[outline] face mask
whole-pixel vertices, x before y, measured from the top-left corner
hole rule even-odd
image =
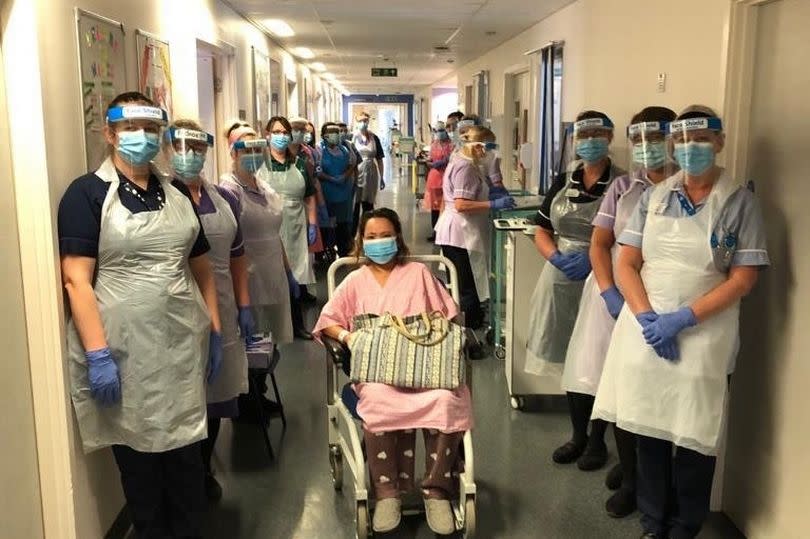
[[[351,134],[347,133],[341,133],[341,140],[344,142],[348,142],[352,139]]]
[[[577,141],[575,148],[576,153],[587,163],[595,163],[607,156],[609,144],[608,139],[604,137],[599,137],[597,138],[591,138]]]
[[[185,154],[174,152],[172,156],[172,168],[176,176],[183,180],[189,181],[198,178],[200,173],[204,167],[206,156],[203,154],[199,154],[189,149]]]
[[[457,131],[453,131],[449,133],[449,137],[451,141],[455,144],[457,144],[460,142],[460,138],[458,133]]]
[[[262,163],[262,159],[260,155],[256,154],[245,154],[240,156],[240,165],[242,169],[252,174],[258,171],[261,167]]]
[[[325,135],[325,138],[328,144],[333,145],[337,145],[341,140],[341,135],[338,133],[330,133]]]
[[[398,251],[396,238],[390,237],[363,241],[363,248],[365,256],[377,265],[383,265],[391,261]]]
[[[632,157],[634,162],[645,167],[646,169],[655,170],[662,168],[666,161],[666,150],[664,142],[649,142],[645,143],[634,144],[632,150]]]
[[[692,176],[699,176],[706,172],[714,163],[715,158],[714,145],[709,142],[689,142],[689,143],[674,144],[674,157],[681,168],[688,174]]]
[[[368,122],[359,122],[358,125],[358,129],[362,132],[363,132],[367,131],[368,127]]]
[[[116,151],[122,159],[134,166],[142,166],[147,164],[155,158],[159,151],[159,138],[157,134],[151,133],[147,133],[142,129],[135,131],[123,131],[118,133],[118,144]]]
[[[441,141],[445,141],[449,139],[449,135],[448,135],[447,131],[440,131],[438,132],[437,133],[437,139]]]
[[[304,140],[306,133],[300,130],[293,130],[291,136],[291,142],[294,143],[300,143]]]
[[[278,150],[285,150],[288,146],[290,142],[290,136],[286,134],[271,134],[270,143],[272,147]]]
[[[311,144],[313,140],[313,134],[308,132],[303,135],[303,139],[304,143],[309,144]]]

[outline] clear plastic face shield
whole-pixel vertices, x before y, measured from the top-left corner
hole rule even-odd
[[[693,118],[673,121],[669,124],[668,133],[668,147],[671,157],[688,177],[700,177],[711,171],[715,165],[716,155],[722,150],[724,143],[721,119],[714,117],[709,118]]]
[[[609,156],[609,147],[612,140],[614,127],[612,122],[603,118],[590,118],[575,122],[571,128],[566,134],[566,145],[569,165],[573,160],[580,160],[587,164],[597,163]]]
[[[168,122],[168,115],[163,109],[145,105],[130,104],[111,108],[107,114],[107,141],[115,148],[116,164],[117,168],[128,178],[132,178],[134,174],[148,169],[150,164],[160,151],[160,139],[163,128]]]
[[[458,122],[457,127],[457,131],[460,137],[463,137],[466,132],[469,128],[480,124],[472,119],[463,119]]]
[[[439,121],[434,127],[432,131],[433,140],[441,142],[447,141],[450,137],[447,131],[446,126],[444,122]]]
[[[166,132],[165,136],[167,149],[166,154],[169,168],[175,177],[187,183],[199,181],[206,161],[208,152],[214,143],[214,135],[201,131],[192,129],[176,127],[170,127]]]
[[[341,138],[342,142],[347,142],[351,140],[351,133],[350,133],[347,125],[345,124],[339,124],[339,131]]]
[[[254,135],[247,135],[244,138],[233,143],[231,147],[232,155],[234,158],[235,170],[250,174],[255,174],[267,160],[268,148],[268,143],[267,139],[259,138]]]
[[[305,139],[308,132],[307,127],[308,127],[307,120],[300,118],[295,118],[290,120],[291,128],[291,144],[300,144],[305,143]]]
[[[341,136],[340,127],[336,126],[329,126],[324,129],[323,138],[327,145],[331,146],[335,146],[341,143],[342,139]]]
[[[635,178],[643,178],[652,176],[657,181],[674,173],[675,166],[668,156],[666,138],[667,122],[643,122],[631,124],[627,129],[629,159],[631,176]]]
[[[370,118],[365,116],[361,116],[356,118],[355,123],[355,129],[357,132],[365,134],[369,128]]]

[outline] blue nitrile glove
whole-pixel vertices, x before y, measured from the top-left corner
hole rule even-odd
[[[247,342],[250,337],[256,332],[256,326],[250,306],[240,306],[238,309],[238,315],[237,320],[241,337]]]
[[[504,196],[490,201],[490,209],[496,210],[511,209],[515,207],[515,201],[513,197],[509,196]]]
[[[688,307],[683,307],[677,311],[670,313],[660,315],[656,321],[644,328],[643,334],[647,343],[654,347],[663,344],[667,341],[674,340],[680,332],[689,327],[697,325],[697,320],[692,310]]]
[[[220,371],[223,359],[223,346],[221,333],[211,330],[209,337],[209,358],[207,380],[210,385],[215,379]]]
[[[298,299],[300,296],[300,286],[289,268],[286,271],[287,280],[288,280],[289,291],[293,299]]]
[[[315,224],[309,224],[308,227],[308,243],[309,245],[313,245],[317,239],[317,225]]]
[[[588,252],[578,252],[568,256],[568,261],[562,269],[567,278],[573,281],[580,281],[585,279],[591,271],[591,265]]]
[[[679,357],[679,351],[677,339],[671,339],[661,343],[661,344],[653,346],[653,348],[658,356],[669,361],[676,361]]]
[[[439,169],[444,168],[446,167],[448,163],[448,159],[442,159],[434,161],[430,164],[430,168],[435,169]]]
[[[509,196],[508,190],[502,186],[492,186],[489,190],[489,200],[494,200],[500,198]]]
[[[617,319],[624,305],[624,298],[616,286],[614,285],[604,291],[600,294],[606,305],[608,311],[612,317],[612,318]]]
[[[554,252],[548,260],[554,267],[563,272],[563,269],[568,262],[569,261],[569,257],[558,250]]]
[[[88,376],[91,392],[91,396],[103,406],[110,406],[120,401],[121,395],[121,386],[119,376],[119,371],[109,348],[106,347],[101,349],[93,351],[85,352],[88,368]]]
[[[646,311],[636,315],[636,318],[643,330],[658,319],[659,315],[653,311]]]
[[[326,205],[318,205],[317,208],[317,217],[319,226],[324,227],[328,227],[330,219]]]

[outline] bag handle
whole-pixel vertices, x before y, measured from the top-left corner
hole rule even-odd
[[[395,329],[407,339],[417,344],[424,346],[434,346],[439,344],[450,334],[449,323],[440,336],[433,340],[429,340],[431,330],[433,329],[433,321],[437,318],[442,318],[446,319],[440,311],[436,310],[431,313],[424,312],[420,314],[428,332],[424,334],[417,334],[410,331],[405,324],[401,317],[392,314],[390,315]]]

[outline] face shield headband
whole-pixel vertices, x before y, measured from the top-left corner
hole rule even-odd
[[[162,126],[168,125],[168,115],[166,111],[158,107],[139,105],[124,105],[122,106],[110,108],[106,116],[107,123],[115,123],[134,120],[146,120],[153,121]]]

